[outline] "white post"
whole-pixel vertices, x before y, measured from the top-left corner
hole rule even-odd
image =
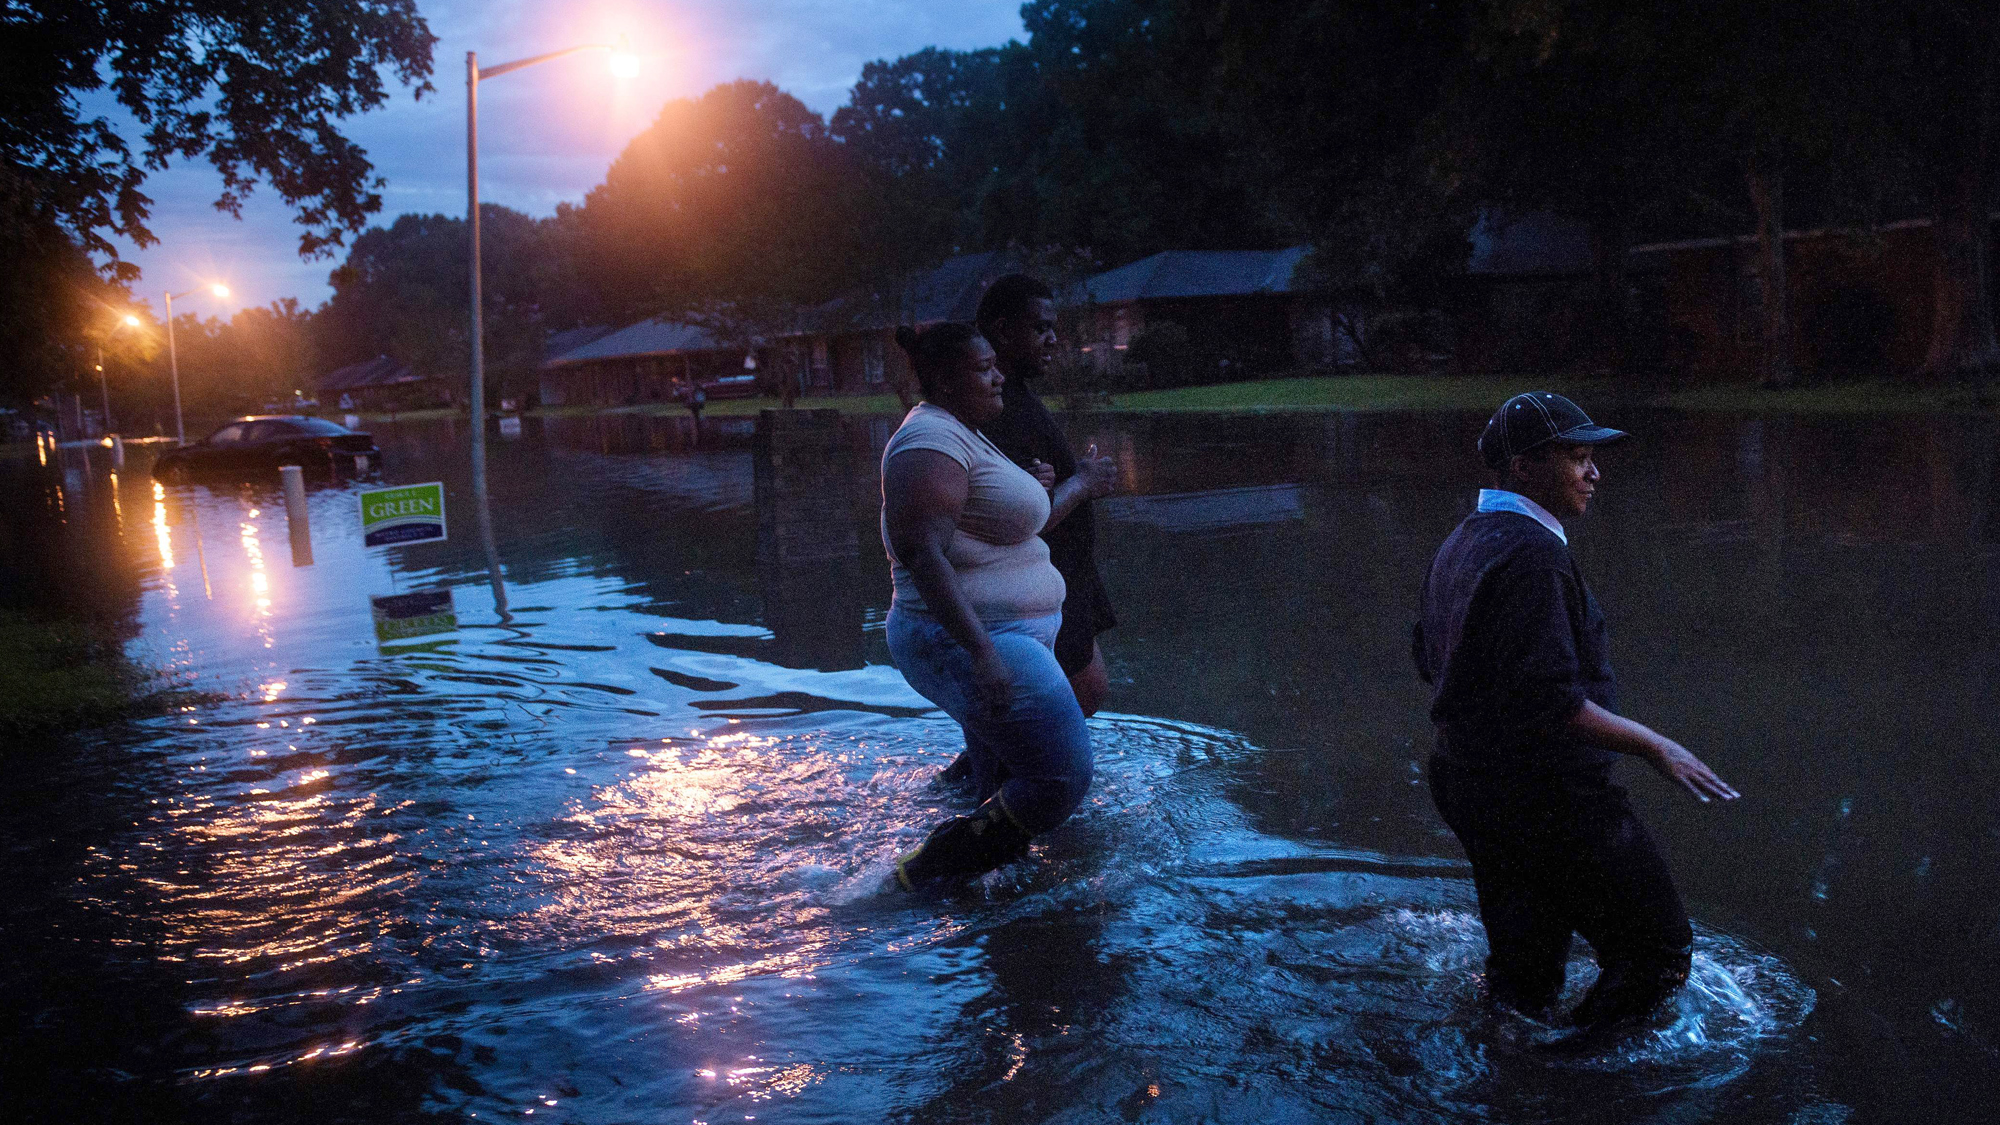
[[[295,567],[313,565],[313,558],[307,501],[301,465],[283,465],[280,470],[286,502],[288,528]]]

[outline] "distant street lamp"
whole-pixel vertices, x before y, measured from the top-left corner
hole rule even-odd
[[[176,422],[176,436],[178,445],[186,445],[178,373],[173,320],[172,303],[178,297],[183,298],[205,290],[219,298],[226,299],[230,292],[227,286],[217,283],[190,290],[178,295],[167,293],[165,298],[167,330]]]
[[[105,373],[103,345],[101,339],[97,346],[98,356],[96,368],[100,378],[100,387],[103,415],[103,428],[105,433],[111,433],[113,426],[108,397],[108,386]],[[135,315],[125,314],[112,330],[124,327],[136,327],[141,323]]]
[[[476,52],[466,52],[468,217],[470,245],[470,372],[469,399],[472,434],[473,484],[477,501],[483,510],[486,499],[483,369],[483,324],[478,165],[478,83],[482,80],[579,52],[594,50],[611,51],[611,72],[620,79],[635,77],[639,71],[639,59],[625,51],[621,44],[585,44],[483,68],[478,65]]]

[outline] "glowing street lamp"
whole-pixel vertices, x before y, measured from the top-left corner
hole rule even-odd
[[[173,301],[178,297],[183,298],[205,290],[220,299],[228,298],[230,291],[226,285],[216,283],[206,286],[198,287],[177,295],[168,292],[165,299],[167,332],[175,411],[177,444],[186,445],[177,363],[172,306]]]
[[[108,397],[108,387],[105,373],[103,344],[100,339],[98,346],[98,358],[96,369],[100,377],[100,387],[103,415],[103,428],[106,433],[112,432],[113,426]],[[113,332],[122,328],[137,328],[141,322],[135,315],[125,314],[113,328]]]
[[[483,372],[483,310],[478,165],[478,87],[480,81],[582,51],[601,50],[612,52],[610,67],[613,75],[622,79],[636,77],[639,72],[639,59],[626,51],[622,38],[618,44],[597,43],[585,44],[482,68],[474,51],[466,52],[468,225],[471,252],[469,268],[470,310],[470,367],[469,398],[472,444],[473,486],[477,505],[482,514],[486,509],[485,435]],[[498,573],[493,577],[498,591]]]

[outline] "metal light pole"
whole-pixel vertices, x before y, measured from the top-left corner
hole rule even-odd
[[[177,354],[173,323],[172,304],[176,297],[186,297],[207,289],[219,298],[227,298],[229,291],[226,286],[219,284],[198,287],[177,295],[168,292],[165,297],[167,333],[168,337],[170,365],[176,421],[176,437],[178,445],[186,445],[177,363]]]
[[[479,67],[475,50],[466,52],[468,231],[469,235],[470,363],[469,402],[472,433],[472,463],[475,498],[483,510],[486,500],[483,362],[483,308],[478,167],[478,91],[479,81],[582,51],[606,50],[615,52],[614,72],[625,78],[635,72],[636,63],[614,44],[585,44],[483,68]]]
[[[481,80],[582,51],[601,50],[615,51],[613,73],[629,78],[636,70],[636,62],[622,53],[622,48],[611,44],[585,44],[483,68],[478,65],[476,51],[466,52],[467,124],[467,180],[468,202],[470,335],[469,411],[472,443],[471,450],[472,484],[482,543],[486,554],[498,612],[504,620],[507,616],[506,596],[499,569],[488,501],[484,405],[483,340],[483,306],[478,167],[478,87]]]

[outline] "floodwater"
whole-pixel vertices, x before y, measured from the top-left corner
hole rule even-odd
[[[926,784],[959,739],[886,662],[887,573],[874,534],[874,465],[891,419],[798,424],[760,439],[751,420],[607,417],[537,423],[492,439],[490,556],[473,505],[462,424],[378,426],[387,482],[446,482],[450,541],[364,551],[351,483],[311,491],[311,566],[294,567],[282,492],[271,485],[154,487],[141,448],[114,480],[103,448],[0,461],[8,498],[0,554],[10,595],[109,613],[128,625],[131,653],[208,696],[187,709],[51,747],[10,749],[0,825],[0,1056],[10,1060],[0,1108],[18,1120],[669,1122],[918,1121],[1842,1122],[1982,1119],[2000,1094],[2000,598],[1995,425],[1964,419],[1829,420],[1644,414],[1614,418],[1642,437],[1606,455],[1600,507],[1571,537],[1609,615],[1627,711],[1681,738],[1745,794],[1730,807],[1696,805],[1633,764],[1623,776],[1669,853],[1699,931],[1694,981],[1668,1023],[1616,1053],[1577,1057],[1548,1050],[1549,1030],[1486,1015],[1477,1003],[1482,944],[1465,866],[1422,786],[1427,697],[1408,666],[1408,628],[1423,564],[1472,499],[1476,418],[1448,414],[1074,419],[1072,431],[1118,458],[1125,493],[1100,505],[1101,555],[1122,624],[1103,639],[1116,696],[1094,725],[1099,777],[1087,806],[1023,863],[942,900],[880,893],[891,860],[953,807]],[[376,629],[370,597],[440,589],[452,603]],[[1581,942],[1571,992],[1592,973]]]

